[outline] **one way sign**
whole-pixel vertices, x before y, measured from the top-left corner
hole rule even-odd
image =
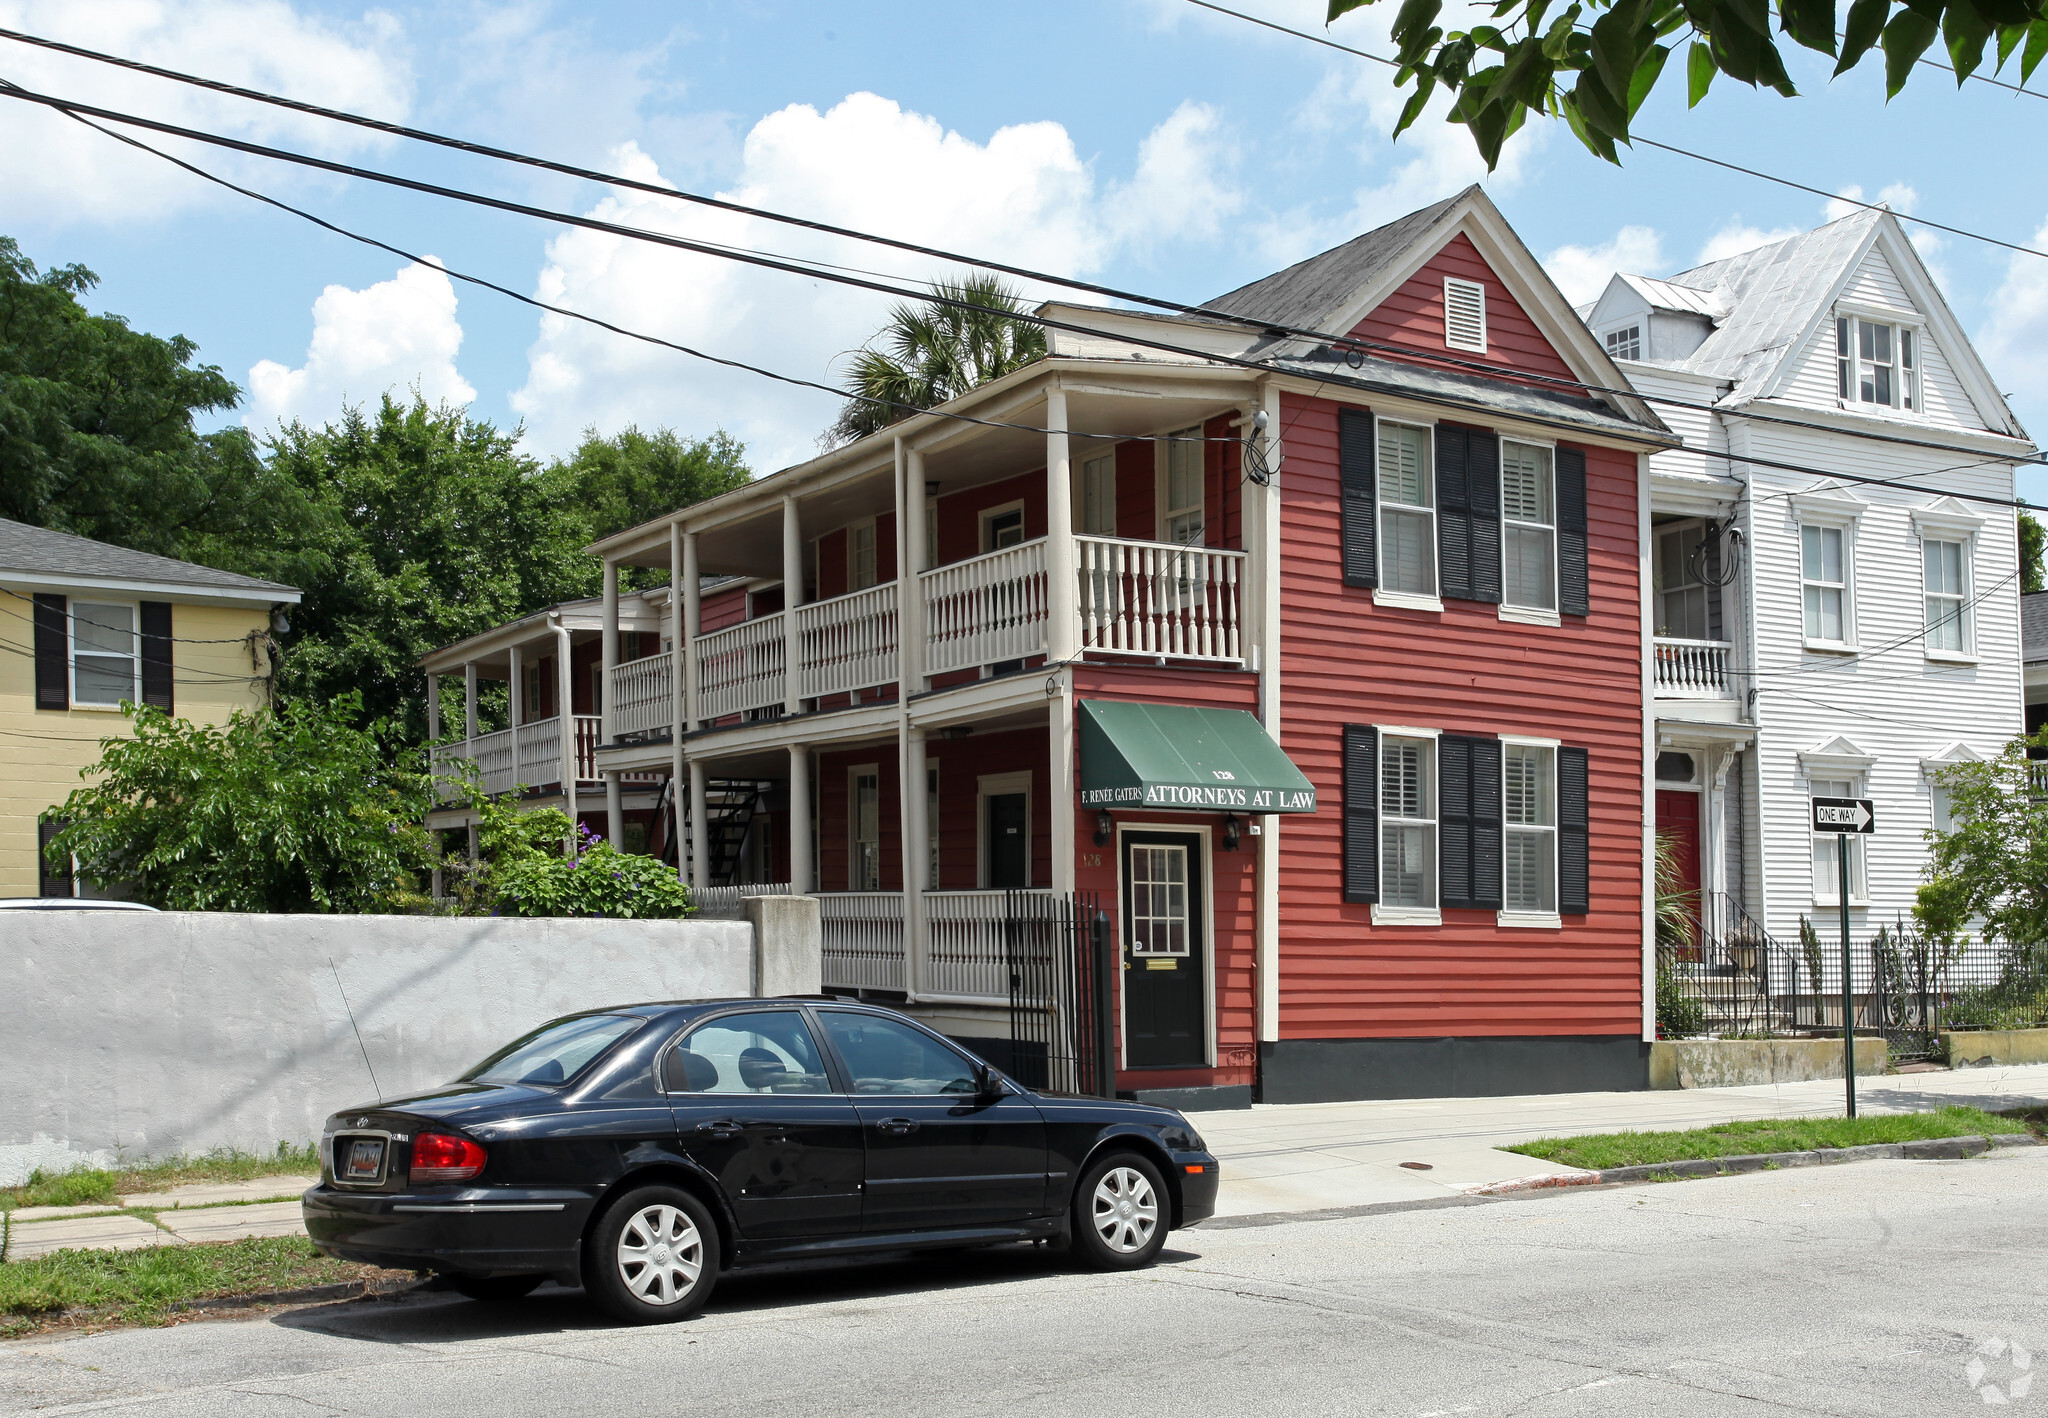
[[[1811,799],[1812,815],[1812,830],[1817,833],[1838,833],[1872,834],[1874,830],[1874,813],[1872,800],[1854,798],[1816,797]]]

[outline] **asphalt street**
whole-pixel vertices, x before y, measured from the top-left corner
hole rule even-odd
[[[679,1326],[623,1330],[604,1321],[575,1292],[547,1288],[517,1305],[493,1308],[442,1295],[312,1306],[261,1317],[0,1344],[0,1412],[176,1415],[387,1414],[424,1418],[602,1412],[709,1415],[1247,1414],[1548,1415],[1920,1414],[2048,1407],[2048,1382],[2031,1392],[2035,1352],[2048,1369],[2048,1148],[1960,1161],[1885,1162],[1485,1201],[1442,1198],[1363,1215],[1239,1217],[1176,1235],[1153,1271],[1112,1277],[1077,1274],[1044,1250],[1010,1249],[727,1282],[703,1317]]]

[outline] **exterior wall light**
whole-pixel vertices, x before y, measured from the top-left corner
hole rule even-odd
[[[1222,826],[1224,850],[1233,852],[1239,849],[1241,838],[1240,819],[1234,813],[1225,815]]]
[[[1112,839],[1114,828],[1112,815],[1106,808],[1098,812],[1094,833],[1094,843],[1099,846],[1107,845]]]

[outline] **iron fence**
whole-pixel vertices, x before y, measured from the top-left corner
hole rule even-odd
[[[1974,940],[1934,941],[1905,928],[1885,927],[1865,939],[1850,941],[1849,1021],[1856,1032],[1884,1036],[1894,1058],[1926,1057],[1938,1049],[1937,1035],[1948,1030],[2048,1028],[2048,944]],[[1795,947],[1756,932],[1697,947],[1665,945],[1658,952],[1658,1031],[1661,1037],[1795,1038],[1839,1035],[1842,1028],[1843,991],[1841,943],[1813,930]]]
[[[1108,924],[1094,893],[1059,894],[1013,890],[1005,893],[1003,933],[1010,1016],[1010,1071],[1026,1086],[1102,1096],[1115,1094],[1110,1005],[1113,980]]]

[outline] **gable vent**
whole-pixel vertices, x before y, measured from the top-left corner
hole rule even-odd
[[[1447,277],[1444,281],[1445,337],[1447,347],[1483,353],[1488,349],[1484,286],[1477,282]]]

